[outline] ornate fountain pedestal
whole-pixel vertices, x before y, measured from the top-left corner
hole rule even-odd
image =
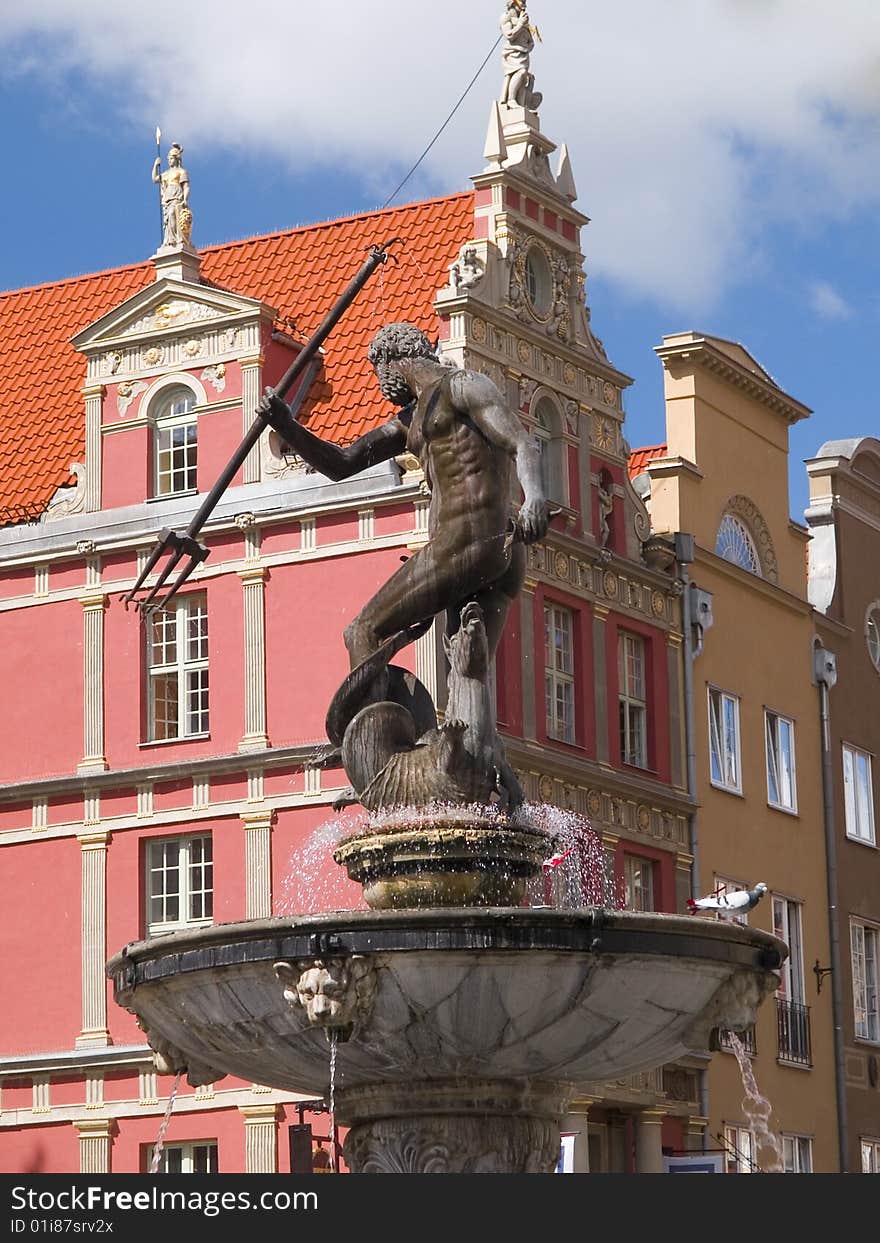
[[[337,1120],[350,1127],[344,1154],[354,1172],[539,1172],[552,1170],[559,1153],[559,1124],[573,1095],[597,1081],[625,1077],[711,1045],[717,1027],[740,1031],[752,1022],[761,1000],[776,988],[785,944],[754,928],[696,918],[592,909],[470,908],[354,912],[223,925],[131,944],[108,964],[117,1002],[137,1015],[151,1042],[173,1069],[197,1068],[196,1079],[218,1079],[227,1073],[277,1088],[328,1095],[330,1036],[337,1042]]]

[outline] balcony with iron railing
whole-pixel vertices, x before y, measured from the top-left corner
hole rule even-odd
[[[804,1066],[812,1066],[809,1007],[777,996],[776,1000],[777,1014],[778,1058],[780,1062]]]
[[[748,1028],[736,1033],[746,1053],[752,1056],[757,1056],[757,1050],[755,1024],[751,1024]],[[733,1052],[733,1045],[731,1039],[731,1032],[721,1029],[719,1033],[719,1044],[721,1049],[728,1052]]]

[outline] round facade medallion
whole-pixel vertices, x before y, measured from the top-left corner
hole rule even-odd
[[[652,611],[655,616],[659,618],[664,616],[666,607],[664,594],[656,590],[652,593]]]
[[[612,571],[608,570],[603,574],[603,589],[605,596],[612,599],[617,597],[618,589],[618,581],[616,576]]]
[[[577,376],[577,369],[570,363],[566,363],[563,369],[563,376],[565,383],[571,386],[574,386]]]
[[[602,806],[602,801],[600,793],[595,790],[589,790],[587,797],[587,809],[590,816],[595,817],[599,816]]]
[[[184,352],[190,357],[194,357],[200,353],[202,346],[201,341],[197,338],[191,338],[184,344]]]
[[[605,382],[603,389],[603,400],[608,405],[616,405],[617,395],[617,391],[614,385],[609,382]]]
[[[485,321],[479,318],[474,318],[471,323],[471,337],[477,342],[482,343],[486,341],[487,337],[487,326]]]
[[[143,354],[144,361],[147,365],[152,366],[160,362],[162,355],[162,351],[160,347],[156,346],[152,346],[145,350]]]
[[[539,781],[539,795],[542,802],[548,803],[552,801],[554,790],[554,784],[552,778],[546,775],[542,775]]]
[[[532,350],[528,343],[520,339],[517,344],[517,355],[520,361],[524,363],[530,363],[532,359]]]
[[[562,580],[566,580],[569,578],[570,568],[569,558],[566,554],[560,551],[555,554],[554,563],[554,569],[556,577]]]
[[[637,817],[638,828],[645,832],[650,828],[651,819],[650,808],[643,804],[638,806]]]

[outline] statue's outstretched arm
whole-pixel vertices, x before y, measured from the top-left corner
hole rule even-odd
[[[524,543],[531,543],[542,538],[546,532],[548,524],[548,504],[542,481],[540,456],[534,441],[506,404],[501,393],[492,380],[478,372],[461,371],[452,379],[451,390],[455,405],[468,415],[490,442],[514,457],[516,473],[524,494],[524,500],[518,518],[519,536]]]
[[[342,447],[321,439],[291,417],[289,408],[285,402],[267,390],[258,410],[300,457],[316,470],[331,480],[340,481],[404,452],[406,446],[408,409],[401,411],[399,416],[360,437],[349,445]]]

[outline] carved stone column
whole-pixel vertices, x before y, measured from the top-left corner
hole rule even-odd
[[[245,835],[246,919],[272,917],[272,903],[271,835],[274,811],[270,808],[263,808],[241,814]]]
[[[561,1124],[562,1133],[575,1133],[574,1152],[574,1173],[590,1173],[589,1154],[589,1110],[597,1102],[597,1098],[585,1097],[578,1097],[573,1104],[571,1112],[564,1117]]]
[[[636,1173],[663,1173],[662,1134],[662,1123],[665,1116],[664,1111],[657,1109],[646,1109],[636,1113],[636,1132],[635,1147]]]
[[[245,1156],[247,1173],[277,1173],[277,1127],[278,1107],[274,1104],[240,1106],[239,1109],[244,1118],[245,1132]]]
[[[99,572],[95,562],[87,562],[87,592],[78,598],[83,610],[83,657],[84,661],[83,702],[83,726],[84,730],[83,757],[78,766],[78,772],[103,771],[108,767],[104,751],[104,706],[103,702],[104,662],[104,613],[106,606],[106,597],[100,590]]]
[[[609,759],[608,715],[606,661],[606,621],[609,611],[606,607],[596,603],[593,612],[593,655],[594,667],[593,674],[596,744],[596,756],[598,761],[607,764]]]
[[[79,1136],[80,1174],[103,1174],[111,1172],[111,1154],[114,1123],[112,1119],[89,1118],[73,1120]]]
[[[562,1085],[516,1081],[471,1081],[464,1085],[456,1081],[435,1080],[405,1085],[377,1084],[339,1094],[338,1117],[351,1127],[344,1143],[344,1157],[353,1173],[552,1173],[560,1152],[559,1118],[564,1114],[567,1094]]]
[[[628,1172],[629,1166],[627,1147],[627,1119],[622,1113],[615,1113],[609,1119],[608,1137],[609,1141],[609,1173],[623,1174]]]
[[[240,359],[242,392],[243,435],[248,432],[253,422],[255,413],[261,397],[262,372],[263,360],[262,354]],[[261,475],[260,445],[259,440],[245,460],[243,467],[243,483],[259,482]]]
[[[244,723],[245,731],[239,746],[240,751],[264,750],[269,744],[266,715],[266,656],[264,599],[266,570],[259,562],[259,530],[253,527],[253,517],[248,515],[240,517],[239,524],[245,530],[246,560],[249,564],[239,574],[243,587],[243,614],[245,681]]]
[[[76,1047],[106,1046],[110,1041],[107,1019],[105,966],[106,957],[106,858],[110,835],[107,831],[86,826],[78,836],[81,848],[82,889],[81,916],[82,1030],[75,1042]]]
[[[84,512],[95,512],[101,509],[102,454],[101,420],[102,416],[102,403],[105,390],[102,384],[86,387],[83,391],[85,402],[85,453]]]

